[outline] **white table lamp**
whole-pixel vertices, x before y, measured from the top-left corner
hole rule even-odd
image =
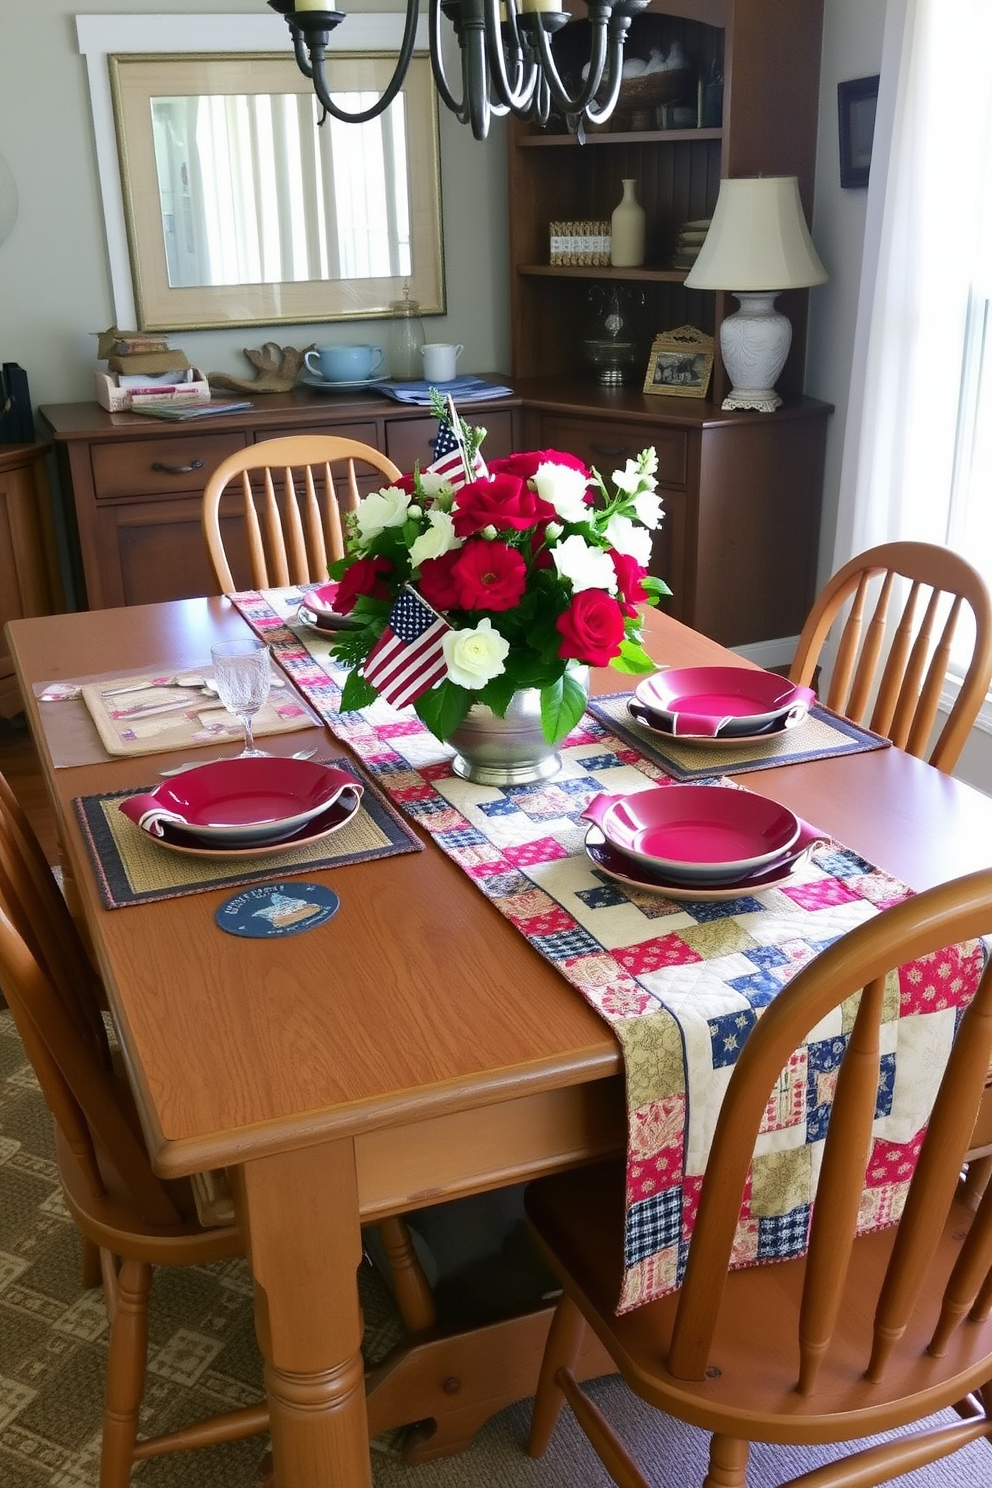
[[[792,336],[790,320],[774,308],[779,291],[822,284],[828,277],[813,245],[804,216],[796,176],[722,179],[712,221],[700,253],[685,281],[688,288],[730,291],[740,303],[740,309],[723,320],[720,331],[721,356],[733,387],[722,408],[771,412],[783,402],[773,389],[787,358]]]

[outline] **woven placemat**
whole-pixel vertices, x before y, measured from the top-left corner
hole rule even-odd
[[[633,694],[626,692],[589,698],[588,710],[616,734],[658,764],[671,778],[684,782],[720,775],[732,775],[890,747],[890,741],[818,704],[814,705],[807,720],[799,727],[769,736],[768,741],[739,748],[709,748],[661,738],[658,733],[638,723],[628,712],[627,703]]]
[[[361,807],[354,817],[335,833],[314,843],[297,845],[258,859],[233,853],[223,859],[203,858],[172,852],[145,833],[119,810],[119,801],[137,793],[136,789],[75,798],[73,804],[79,819],[105,907],[111,909],[203,892],[220,887],[245,885],[270,878],[423,850],[423,845],[364,772],[343,757],[325,760],[326,764],[348,771],[365,786]]]

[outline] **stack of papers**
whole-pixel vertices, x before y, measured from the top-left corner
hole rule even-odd
[[[131,411],[170,421],[185,421],[232,413],[249,409],[255,405],[250,401],[227,401],[213,400],[205,402],[184,401],[180,398],[173,398],[168,401],[158,401],[136,398],[132,400]]]
[[[426,381],[410,381],[386,380],[375,385],[375,390],[401,403],[423,406],[430,406],[430,388],[435,385],[443,397],[451,396],[456,404],[493,399],[513,395],[512,388],[487,381],[479,377],[466,375],[440,384],[432,384]]]

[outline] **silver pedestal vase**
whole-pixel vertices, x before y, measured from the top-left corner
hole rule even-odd
[[[521,785],[550,779],[560,771],[561,760],[558,750],[562,741],[552,744],[545,738],[541,721],[539,689],[520,689],[513,696],[502,719],[485,704],[473,704],[460,726],[446,740],[457,750],[452,768],[457,775],[472,782],[493,786]],[[588,671],[584,668],[576,677],[588,686]]]

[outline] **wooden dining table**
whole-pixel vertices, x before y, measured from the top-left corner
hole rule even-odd
[[[415,1339],[394,1364],[366,1378],[357,1280],[364,1224],[440,1201],[500,1187],[623,1148],[624,1098],[619,1046],[606,1023],[427,837],[425,850],[319,873],[340,896],[340,911],[320,929],[283,939],[242,939],[222,933],[213,920],[224,889],[115,910],[104,909],[72,802],[83,795],[150,785],[175,755],[116,758],[61,768],[54,763],[41,684],[152,667],[179,671],[203,662],[213,640],[242,631],[246,623],[227,599],[213,598],[17,621],[7,628],[23,698],[57,817],[69,886],[103,974],[154,1167],[165,1178],[225,1167],[230,1173],[254,1283],[257,1334],[264,1362],[278,1488],[362,1488],[370,1483],[369,1435],[402,1421],[432,1417],[437,1425],[427,1456],[465,1444],[489,1413],[532,1392],[549,1316],[544,1310],[491,1326],[487,1334]],[[778,800],[918,891],[992,863],[992,799],[893,747],[749,773],[747,787]],[[661,613],[647,615],[647,648],[658,665],[748,664]],[[313,729],[267,741],[275,753],[328,743],[326,734]],[[618,674],[594,674],[593,691],[617,692]]]

